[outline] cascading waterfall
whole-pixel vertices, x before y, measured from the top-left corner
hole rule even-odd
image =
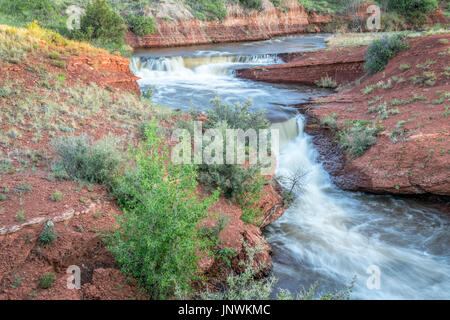
[[[299,168],[306,173],[305,181],[297,199],[281,219],[268,227],[269,242],[274,246],[274,273],[280,280],[280,287],[297,290],[301,287],[308,287],[318,280],[330,291],[349,284],[355,275],[356,281],[352,297],[358,299],[441,299],[450,298],[450,235],[447,230],[450,223],[449,217],[413,202],[408,202],[384,196],[375,196],[338,190],[331,182],[328,175],[317,161],[311,138],[303,132],[304,119],[298,116],[299,135],[282,149],[278,161],[277,175],[286,176],[294,174]],[[380,290],[367,288],[367,280],[371,275],[366,272],[371,265],[380,270]]]
[[[313,96],[323,95],[326,91],[316,88],[307,88],[303,86],[270,85],[234,78],[234,71],[238,68],[281,63],[282,61],[277,54],[259,54],[255,55],[241,54],[232,55],[227,53],[212,51],[201,51],[187,56],[146,56],[134,57],[131,62],[131,68],[134,74],[141,78],[139,84],[143,91],[153,87],[153,101],[159,104],[177,109],[188,110],[193,106],[201,110],[210,107],[209,101],[217,96],[221,97],[224,103],[244,103],[251,99],[253,103],[253,109],[266,109],[267,117],[273,121],[281,121],[291,118],[295,110],[291,105],[304,101]]]
[[[209,55],[201,56],[202,55],[183,57],[179,56],[161,57],[136,57],[132,58],[131,67],[132,72],[136,74],[140,72],[144,69],[152,71],[167,72],[182,72],[188,69],[193,73],[231,74],[232,70],[228,69],[230,65],[236,66],[243,65],[265,65],[281,63],[283,62],[276,54],[256,55],[226,55],[209,53]],[[204,68],[206,66],[210,66],[213,65],[223,66],[215,72]]]

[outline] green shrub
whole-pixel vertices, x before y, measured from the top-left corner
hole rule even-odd
[[[143,36],[154,33],[156,29],[155,21],[153,17],[145,16],[140,16],[132,15],[127,18],[127,23],[131,31],[135,34],[139,36]]]
[[[197,173],[193,165],[176,165],[171,162],[168,150],[157,133],[156,123],[146,130],[145,141],[133,151],[135,163],[116,178],[113,190],[124,212],[123,216],[118,217],[118,229],[104,238],[108,247],[121,267],[122,272],[134,277],[153,299],[171,297],[177,294],[189,292],[192,281],[198,278],[198,263],[200,256],[209,252],[210,242],[206,237],[201,237],[200,225],[208,215],[209,208],[218,198],[217,192],[212,196],[200,200],[196,191],[197,183]]]
[[[339,144],[347,149],[350,154],[354,157],[358,157],[363,155],[371,146],[375,144],[377,140],[376,136],[378,129],[369,126],[366,122],[360,121],[356,121],[353,125],[345,129],[339,133]]]
[[[387,64],[390,59],[395,56],[398,52],[409,49],[409,45],[408,45],[404,36],[400,35],[395,35],[390,37],[384,37],[380,39],[375,40],[369,45],[367,54],[366,55],[366,59],[365,68],[369,73],[373,74],[383,70]]]
[[[118,168],[122,160],[122,156],[116,147],[118,143],[118,139],[113,136],[108,136],[94,143],[85,135],[80,136],[66,136],[60,137],[52,141],[52,151],[56,153],[59,157],[55,163],[53,170],[61,177],[68,177],[74,179],[81,179],[92,183],[109,184],[112,175]]]
[[[25,215],[25,211],[23,210],[19,210],[17,213],[17,217],[19,222],[23,222],[26,221]]]
[[[389,10],[393,10],[406,17],[410,23],[419,24],[424,22],[427,14],[437,9],[438,7],[438,0],[389,0],[387,6]]]
[[[337,83],[331,77],[327,76],[325,77],[323,77],[319,80],[315,81],[315,83],[318,87],[327,88],[333,89],[337,87]]]
[[[55,202],[58,202],[62,200],[64,195],[63,194],[63,193],[57,190],[55,190],[55,191],[51,196],[51,200]]]
[[[62,69],[66,69],[66,62],[64,61],[58,61],[52,60],[50,63],[51,65]]]
[[[39,280],[39,286],[43,289],[47,289],[53,286],[54,281],[55,279],[55,275],[52,273],[45,273]]]
[[[184,2],[191,7],[193,14],[197,19],[210,21],[215,20],[222,20],[226,18],[227,12],[224,6],[223,0],[187,0]]]
[[[54,51],[55,52],[51,52],[49,55],[49,58],[52,59],[58,59],[60,58],[60,54],[59,53]]]
[[[321,121],[320,120],[322,126],[326,126],[330,128],[335,129],[337,128],[337,115],[336,113],[332,113],[322,118]]]
[[[34,20],[43,21],[48,21],[56,18],[58,13],[55,1],[49,0],[0,0],[0,11],[7,14],[11,15],[22,20],[30,22]]]
[[[100,42],[109,43],[120,45],[123,45],[126,31],[122,17],[113,9],[109,5],[105,0],[94,0],[88,4],[84,13],[81,17],[80,28],[81,29],[72,31],[72,36],[75,38],[88,41],[92,40],[96,40]]]
[[[214,190],[220,187],[220,192],[228,198],[237,199],[245,194],[254,188],[256,179],[261,169],[261,164],[252,165],[245,167],[241,164],[228,164],[203,164],[199,165],[199,181],[208,188]],[[267,129],[269,124],[265,117],[264,112],[253,112],[249,110],[249,104],[240,104],[230,105],[222,104],[219,98],[213,101],[211,108],[206,111],[207,120],[204,124],[205,129],[215,128],[221,130],[224,138],[223,156],[224,162],[226,158],[226,129],[242,129],[245,133],[248,129],[252,129],[257,132],[261,129]],[[246,156],[250,151],[248,142],[246,144]],[[209,145],[204,142],[203,147],[205,148]],[[196,115],[193,114],[194,120]],[[260,147],[256,146],[257,150]]]
[[[239,4],[240,3],[246,7],[248,8],[255,9],[260,9],[262,5],[261,0],[239,0]]]
[[[45,224],[44,229],[41,233],[39,237],[39,240],[42,245],[47,245],[51,243],[52,241],[56,239],[58,235],[56,231],[54,231],[54,227],[53,223],[49,223],[49,222]]]

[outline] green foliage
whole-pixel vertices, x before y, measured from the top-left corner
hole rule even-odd
[[[51,200],[55,202],[58,202],[62,200],[64,195],[63,194],[63,193],[57,190],[55,190],[55,191],[51,196]]]
[[[244,272],[238,275],[232,274],[229,275],[226,282],[227,286],[226,290],[219,292],[205,292],[201,294],[201,299],[208,300],[270,300],[277,280],[276,278],[270,277],[257,280],[257,274],[266,266],[261,266],[258,268],[254,268],[255,254],[261,251],[259,247],[253,248],[249,248],[248,243],[242,242],[248,258],[247,261],[242,261],[241,264],[244,268]],[[291,294],[288,290],[281,289],[276,296],[276,300],[312,300],[316,299],[321,300],[349,300],[356,279],[354,278],[349,286],[347,286],[341,291],[321,293],[317,293],[318,283],[314,284],[309,290],[302,290],[295,295]]]
[[[192,281],[198,278],[198,261],[202,254],[207,254],[211,245],[209,238],[201,236],[200,225],[209,214],[209,208],[218,198],[217,192],[212,196],[200,200],[196,190],[197,171],[193,165],[175,165],[170,160],[168,150],[162,141],[162,137],[158,136],[156,124],[154,123],[146,130],[144,142],[131,152],[136,164],[125,170],[123,174],[116,177],[113,190],[124,212],[123,216],[117,217],[119,226],[112,234],[104,237],[108,247],[121,267],[122,272],[134,277],[147,291],[152,298],[161,299],[189,292]]]
[[[198,19],[210,21],[215,20],[222,20],[226,18],[227,12],[224,6],[223,0],[185,0],[185,3],[190,6],[194,16]]]
[[[321,122],[321,125],[326,126],[330,128],[335,129],[337,128],[337,115],[336,113],[332,113],[322,118],[320,122]]]
[[[52,273],[45,273],[39,280],[39,284],[40,288],[45,289],[52,287],[55,279],[55,275]]]
[[[248,8],[255,9],[261,9],[261,0],[238,0],[242,5]]]
[[[95,40],[96,42],[108,44],[109,43],[121,46],[124,42],[124,38],[126,31],[122,17],[113,9],[109,5],[105,0],[94,0],[86,6],[85,13],[82,15],[80,23],[80,30],[75,30],[71,33],[74,38],[89,41]]]
[[[122,156],[116,147],[118,140],[113,136],[108,136],[94,143],[85,135],[79,136],[65,136],[57,138],[52,141],[52,151],[56,153],[59,157],[55,163],[53,169],[58,176],[84,180],[92,183],[109,184],[112,175],[118,168],[122,160]]]
[[[56,231],[54,231],[54,225],[51,223],[46,223],[44,227],[44,229],[41,233],[39,237],[39,240],[42,245],[47,245],[51,243],[52,241],[56,239],[58,235]]]
[[[153,17],[145,16],[141,16],[131,15],[126,20],[127,24],[132,32],[137,35],[139,36],[143,36],[154,33],[156,29],[155,21]]]
[[[325,77],[323,77],[319,80],[315,81],[315,83],[318,87],[327,88],[333,89],[337,87],[337,85],[336,81],[331,78],[332,77],[327,76]]]
[[[309,11],[321,12],[330,13],[336,13],[343,12],[347,7],[347,1],[337,0],[298,0],[299,4],[303,6]]]
[[[363,155],[370,147],[376,143],[376,136],[378,129],[369,126],[367,122],[363,121],[355,121],[352,125],[339,132],[339,144],[347,149],[350,154],[354,157],[358,157]]]
[[[35,20],[42,21],[48,21],[56,18],[58,13],[55,2],[51,0],[0,0],[0,11],[16,17],[17,18],[30,22]]]
[[[408,45],[404,36],[400,35],[396,35],[389,37],[386,36],[380,39],[375,40],[369,45],[367,54],[366,55],[366,59],[365,68],[369,73],[373,74],[383,70],[387,64],[390,59],[395,56],[398,52],[403,51],[409,49],[409,45]]]
[[[419,24],[424,22],[427,14],[437,9],[438,7],[438,0],[388,0],[387,6],[388,10],[393,10],[406,17],[410,23]]]
[[[250,191],[255,189],[255,182],[259,172],[262,167],[260,163],[250,165],[246,167],[241,164],[201,164],[199,167],[199,181],[210,189],[214,189],[219,188],[221,193],[228,198],[237,199]],[[230,105],[222,104],[219,98],[213,101],[211,108],[206,111],[207,119],[203,126],[207,129],[213,128],[221,131],[224,138],[223,145],[223,158],[225,163],[226,155],[225,157],[227,140],[226,129],[241,129],[245,132],[249,129],[253,129],[257,134],[259,129],[267,129],[269,125],[268,121],[265,119],[264,112],[251,112],[249,109],[250,104],[240,104]],[[255,146],[257,150],[250,150],[250,145],[246,142],[246,157],[251,152],[258,151],[259,145]],[[203,142],[204,149],[208,146],[208,142]],[[197,115],[193,114],[194,120]]]

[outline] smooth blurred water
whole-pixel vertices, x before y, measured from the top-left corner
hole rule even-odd
[[[300,169],[307,173],[303,187],[298,193],[298,198],[281,219],[269,226],[265,233],[273,248],[274,274],[279,280],[278,287],[296,292],[301,288],[308,288],[317,281],[325,291],[338,290],[349,284],[356,275],[356,280],[352,298],[359,299],[450,299],[450,217],[415,201],[407,201],[388,196],[380,196],[347,192],[338,189],[332,184],[328,175],[316,160],[316,154],[310,137],[303,132],[304,120],[300,115],[297,119],[299,131],[296,138],[284,146],[279,156],[277,174],[283,176],[290,176]],[[369,274],[365,271],[372,265],[377,266],[381,273],[380,290],[370,290],[366,284]]]

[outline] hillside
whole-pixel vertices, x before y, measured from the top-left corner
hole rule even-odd
[[[326,98],[317,100],[318,105],[309,109],[308,113],[335,127],[339,131],[344,131],[356,121],[366,121],[379,128],[376,143],[363,156],[354,158],[349,155],[341,171],[334,172],[337,183],[347,189],[368,191],[379,193],[408,194],[418,194],[429,193],[441,195],[450,195],[450,148],[449,141],[450,123],[448,119],[450,105],[449,78],[450,55],[449,49],[450,36],[447,34],[431,36],[409,40],[410,49],[400,53],[390,61],[384,70],[374,75],[363,78],[353,87]],[[336,121],[327,122],[326,117]],[[351,182],[346,177],[353,177]]]
[[[135,77],[129,72],[129,60],[83,43],[68,40],[34,24],[25,29],[0,25],[0,120],[0,299],[125,299],[148,298],[135,281],[120,272],[118,265],[103,241],[102,234],[112,231],[117,225],[117,216],[123,215],[116,199],[106,185],[81,179],[73,179],[61,174],[56,163],[55,144],[58,138],[84,135],[93,141],[105,141],[100,152],[106,152],[103,157],[117,157],[117,152],[124,152],[129,144],[134,145],[142,142],[142,124],[157,118],[161,130],[170,130],[179,117],[139,96],[140,92]],[[200,272],[208,274],[211,281],[225,281],[225,270],[240,269],[239,261],[247,259],[241,239],[251,247],[264,245],[259,226],[242,221],[243,207],[222,197],[211,209],[211,216],[204,221],[206,227],[215,225],[217,212],[226,216],[227,224],[220,231],[220,248],[226,248],[234,253],[230,258],[230,266],[218,258],[205,257],[199,262]],[[264,195],[256,205],[264,212],[262,219],[272,214],[265,224],[282,214],[282,208],[273,207],[282,200],[269,183],[264,188]],[[71,265],[79,265],[82,271],[81,290],[66,290],[67,275],[66,269]],[[256,257],[255,266],[265,265],[265,273],[270,270],[270,248],[266,244]],[[51,288],[43,290],[41,280],[46,273],[54,276]],[[210,193],[198,186],[200,197],[209,197]],[[44,234],[51,237],[44,243]],[[202,288],[206,284],[200,283],[197,287]],[[105,161],[98,157],[95,162]]]
[[[382,31],[391,31],[448,25],[449,8],[445,1],[441,1],[440,7],[419,9],[419,14],[414,13],[414,19],[408,16],[409,8],[401,12],[391,7],[390,2],[385,0],[375,1],[354,0],[350,1],[330,0],[313,1],[307,0],[169,0],[142,2],[138,1],[118,1],[106,0],[109,5],[120,14],[128,29],[125,39],[128,45],[134,48],[163,47],[228,42],[263,40],[276,36],[303,33],[313,33],[320,32],[331,33],[352,31],[359,32],[366,30],[366,21],[369,15],[366,11],[367,7],[374,3],[382,8]],[[88,2],[84,0],[41,0],[33,2],[5,0],[0,0],[0,23],[24,27],[28,23],[37,20],[43,26],[67,36],[72,35],[65,25],[71,15],[66,12],[68,7],[74,5],[85,9]],[[122,48],[122,43],[111,43],[111,39],[89,39],[93,44],[104,47],[112,51],[118,50],[129,55],[129,48]],[[437,0],[429,0],[436,4]]]

